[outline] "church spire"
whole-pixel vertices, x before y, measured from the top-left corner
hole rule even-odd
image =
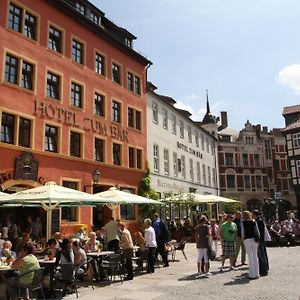
[[[206,114],[210,114],[210,108],[208,96],[208,90],[206,90],[207,105],[207,110]]]
[[[208,90],[206,90],[206,94],[207,106],[207,111],[203,119],[203,123],[205,124],[212,123],[216,123],[216,121],[215,117],[211,114],[210,109],[209,101],[208,96]]]

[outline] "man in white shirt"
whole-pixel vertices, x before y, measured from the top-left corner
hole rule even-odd
[[[155,251],[157,246],[156,237],[154,229],[151,225],[152,222],[151,219],[146,219],[144,220],[145,230],[145,244],[147,248],[148,246],[148,266],[147,273],[154,273],[155,257]]]
[[[116,221],[115,222],[113,216],[108,223],[104,226],[106,234],[107,240],[107,249],[110,251],[115,251],[119,250],[119,234]]]

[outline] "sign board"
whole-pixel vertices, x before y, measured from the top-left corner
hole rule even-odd
[[[52,216],[51,233],[53,234],[60,231],[60,209],[53,209],[52,212]]]
[[[282,198],[282,196],[281,192],[275,192],[274,196],[275,200],[281,200]]]

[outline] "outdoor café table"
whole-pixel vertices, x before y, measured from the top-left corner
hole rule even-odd
[[[56,261],[56,258],[51,259],[47,259],[43,258],[38,260],[40,265],[45,267],[44,275],[47,274],[49,275],[50,281],[50,289],[53,289],[54,279],[54,265]]]
[[[102,264],[103,260],[104,257],[115,253],[114,251],[104,251],[100,252],[90,252],[86,253],[88,257],[94,258],[95,259],[95,263],[92,265],[94,274],[96,280],[100,280],[99,279],[101,280],[99,281],[106,280],[106,275],[103,270]]]
[[[101,252],[90,252],[86,253],[88,257],[89,256],[94,257],[94,258],[97,257],[105,256],[116,253],[113,251],[103,251]]]
[[[56,260],[55,258],[54,258],[50,260],[48,259],[40,259],[38,260],[40,264],[54,264]]]

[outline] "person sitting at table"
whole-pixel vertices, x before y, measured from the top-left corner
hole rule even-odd
[[[61,249],[57,251],[55,265],[58,266],[59,264],[68,263],[74,263],[74,252],[72,248],[72,245],[70,240],[66,238],[64,238],[61,244]]]
[[[0,258],[4,257],[6,258],[6,262],[9,263],[10,261],[13,262],[16,258],[16,254],[15,252],[11,250],[12,246],[12,243],[8,240],[7,240],[3,242],[2,247],[0,250]]]
[[[103,245],[100,245],[100,243],[96,238],[96,233],[94,232],[90,232],[88,241],[85,243],[84,247],[84,251],[87,253],[92,252],[96,252],[100,250],[100,248],[103,248]]]
[[[30,242],[30,237],[29,233],[25,232],[24,232],[22,236],[22,239],[21,239],[17,242],[15,250],[17,254],[17,256],[25,244],[28,244],[26,243]]]
[[[7,292],[10,299],[15,300],[19,299],[18,294],[18,289],[27,285],[31,283],[33,279],[34,272],[29,272],[40,269],[38,258],[33,254],[33,247],[30,242],[23,245],[17,259],[13,263],[11,267],[15,270],[19,270],[18,276],[12,277],[7,280]],[[28,294],[26,299],[29,299]]]
[[[85,252],[80,246],[80,244],[78,240],[74,240],[72,244],[72,246],[74,254],[74,262],[77,266],[81,266],[77,269],[77,274],[80,275],[84,273],[86,271],[87,267],[86,262],[87,264],[87,256]]]
[[[98,229],[96,232],[96,239],[103,245],[103,249],[104,249],[108,248],[106,246],[107,242],[106,241],[106,237],[105,228],[103,227],[101,227],[99,231]]]
[[[86,235],[85,231],[83,227],[80,227],[79,230],[75,235],[76,238],[80,240],[81,243],[85,238],[85,234]]]
[[[43,251],[42,250],[41,255],[47,255],[48,257],[48,259],[52,259],[56,257],[57,253],[59,250],[60,249],[56,248],[56,240],[53,238],[52,238],[48,240],[47,245]]]
[[[55,232],[55,233],[53,237],[56,241],[56,248],[60,248],[62,246],[60,246],[62,242],[62,240],[61,233],[59,232]]]

